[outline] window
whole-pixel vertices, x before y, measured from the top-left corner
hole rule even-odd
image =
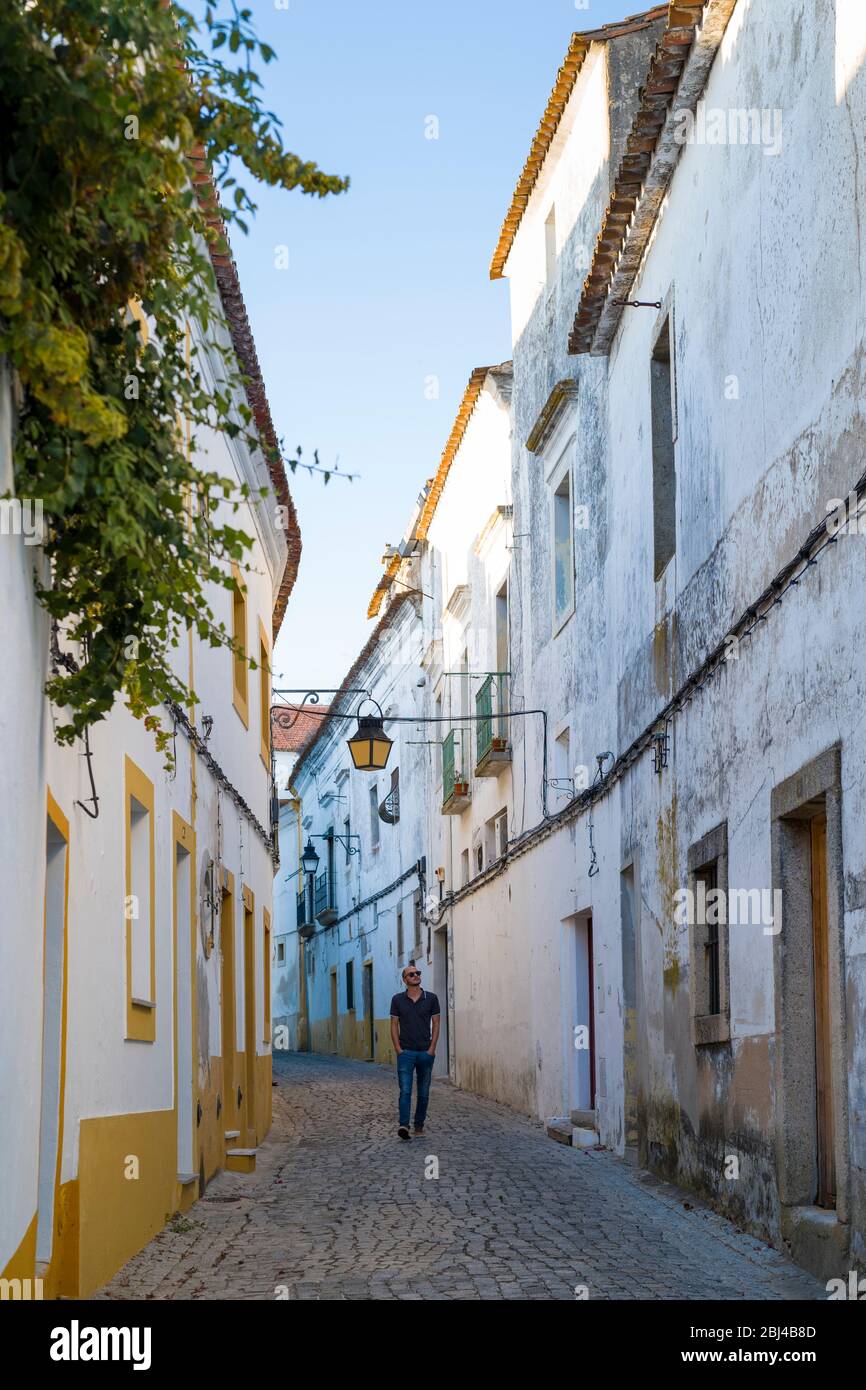
[[[232,651],[233,691],[233,704],[244,724],[248,728],[248,682],[247,649],[247,595],[245,583],[237,565],[232,564],[232,573],[236,585],[232,598],[232,638],[238,649]]]
[[[155,1042],[155,871],[154,848],[154,786],[128,756],[125,761],[125,901],[124,905],[126,956],[126,1038],[134,1041]]]
[[[483,846],[480,842],[475,848],[474,853],[475,870],[477,874],[482,873],[484,868],[484,853]]]
[[[278,942],[276,949],[276,960],[277,964],[281,965],[285,964],[285,942]]]
[[[397,913],[397,952],[398,960],[401,959],[404,951],[404,934],[403,913],[402,908],[398,908]]]
[[[672,363],[671,318],[669,313],[656,339],[650,364],[653,501],[654,577],[658,581],[676,551],[676,509],[674,376]]]
[[[470,882],[469,859],[469,849],[463,849],[461,857],[461,885],[465,886]]]
[[[704,984],[706,996],[706,1011],[708,1015],[716,1015],[720,1013],[720,945],[718,919],[719,913],[717,909],[708,908],[705,917],[706,930],[701,944],[704,954]],[[718,887],[717,876],[717,860],[695,873],[695,885],[703,885],[706,902],[717,902],[717,897],[711,898],[711,894],[716,895]]]
[[[372,849],[378,849],[380,841],[380,824],[378,808],[378,791],[377,786],[374,782],[369,789],[370,829]]]
[[[349,960],[346,964],[346,1007],[347,1011],[353,1011],[355,1006],[354,999],[354,985],[353,962]]]
[[[509,670],[509,634],[508,585],[506,581],[496,595],[495,606],[496,657],[496,667],[498,672],[505,673]]]
[[[544,226],[545,240],[545,282],[549,291],[555,283],[557,262],[556,229],[556,221],[555,206],[552,205],[546,218]]]
[[[495,819],[495,844],[497,857],[501,857],[506,853],[508,841],[508,821],[507,810],[503,809]]]
[[[348,815],[344,820],[345,854],[345,866],[347,870],[350,868],[352,855],[351,854],[351,819]]]
[[[560,478],[553,486],[552,499],[553,583],[554,595],[554,633],[561,628],[574,609],[574,566],[572,494],[570,469],[567,465]]]
[[[265,765],[269,770],[271,759],[271,740],[270,717],[271,692],[270,651],[267,634],[260,620],[259,625],[259,663],[260,691],[260,707],[261,757]]]
[[[693,1040],[696,1046],[724,1042],[730,1039],[728,955],[728,919],[727,826],[723,823],[690,848],[688,853],[689,889],[687,900],[689,922],[692,989]]]
[[[504,856],[507,846],[507,810],[503,809],[485,823],[485,846],[487,863],[491,863]]]

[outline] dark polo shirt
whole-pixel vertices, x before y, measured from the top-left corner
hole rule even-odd
[[[439,999],[434,993],[423,991],[419,999],[413,1002],[406,991],[393,995],[390,1010],[390,1017],[399,1019],[399,1041],[402,1049],[424,1051],[429,1050],[431,1039],[431,1018],[440,1015]]]

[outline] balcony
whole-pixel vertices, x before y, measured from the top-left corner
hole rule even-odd
[[[511,764],[511,752],[508,738],[507,721],[499,716],[507,710],[507,673],[497,673],[487,676],[476,695],[476,753],[475,774],[480,777],[498,776],[503,767]]]
[[[315,920],[322,925],[330,925],[337,921],[338,915],[335,883],[333,874],[326,869],[315,881]]]
[[[469,739],[467,732],[461,729],[452,729],[442,743],[443,763],[443,778],[442,789],[443,795],[442,814],[461,814],[470,803],[469,764],[465,749]]]
[[[315,928],[311,906],[311,893],[306,887],[296,896],[296,918],[298,933],[302,939],[307,940],[314,936]]]

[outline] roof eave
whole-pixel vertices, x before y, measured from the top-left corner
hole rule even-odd
[[[506,273],[507,262],[521,221],[556,134],[569,99],[575,86],[593,41],[605,42],[641,30],[668,14],[669,4],[665,3],[593,30],[572,34],[567,55],[559,70],[543,115],[531,144],[529,154],[520,175],[492,257],[489,274],[491,280],[503,278]]]
[[[653,58],[596,244],[591,266],[585,281],[568,344],[570,355],[608,355],[639,270],[662,204],[684,146],[676,139],[676,126],[682,112],[695,111],[737,0],[671,0],[668,25]]]

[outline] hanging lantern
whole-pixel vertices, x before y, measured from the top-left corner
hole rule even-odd
[[[379,771],[386,767],[392,747],[392,741],[384,731],[384,719],[381,709],[377,703],[378,715],[363,716],[359,715],[357,732],[347,741],[355,769],[361,771]]]

